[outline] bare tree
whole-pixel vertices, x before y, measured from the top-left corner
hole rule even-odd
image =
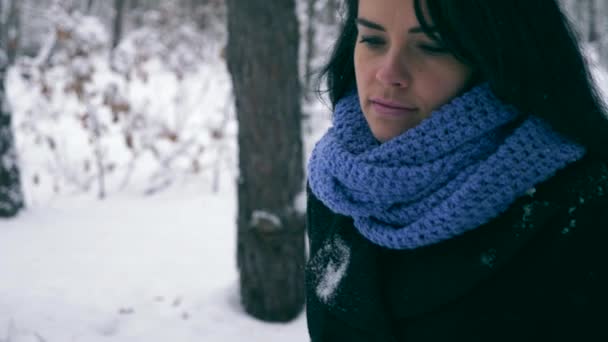
[[[289,321],[301,312],[304,302],[304,275],[305,253],[304,222],[303,215],[294,208],[295,199],[301,191],[303,180],[301,128],[300,87],[298,72],[298,47],[299,41],[298,24],[295,12],[295,0],[286,0],[275,2],[264,0],[227,0],[228,18],[228,45],[226,50],[228,67],[232,78],[238,123],[239,164],[238,197],[238,229],[237,258],[240,275],[240,287],[241,301],[246,312],[260,319],[270,321]]]
[[[6,72],[9,66],[14,60],[17,52],[18,42],[19,23],[18,19],[14,18],[19,16],[17,0],[12,1],[0,1],[0,217],[10,217],[15,215],[23,206],[23,196],[20,181],[20,175],[17,162],[17,158],[12,128],[10,108],[7,102],[4,85],[5,81]]]
[[[7,15],[4,21],[2,33],[3,37],[2,39],[5,43],[5,51],[7,55],[9,64],[13,64],[17,55],[19,48],[20,38],[19,36],[21,23],[20,22],[20,2],[18,1],[12,0],[8,2],[8,10]]]
[[[123,26],[123,15],[124,15],[126,0],[114,0],[114,13],[113,28],[112,43],[112,47],[115,48],[119,43],[122,36]]]
[[[608,3],[605,1],[600,1],[598,11],[598,24],[597,22],[599,33],[599,51],[600,61],[604,66],[604,67],[608,68]]]
[[[91,12],[93,8],[93,6],[95,2],[94,0],[87,0],[87,6],[86,11],[87,13],[91,13]]]
[[[599,39],[598,23],[598,19],[597,15],[598,11],[597,0],[589,0],[588,7],[589,12],[588,17],[589,18],[588,25],[589,26],[588,31],[588,35],[586,40],[591,43],[596,43]]]
[[[608,67],[608,2],[595,0],[561,0],[561,4],[575,26],[577,32],[583,43],[588,44],[598,53],[599,61],[605,68]]]
[[[304,83],[304,91],[306,98],[311,94],[312,84],[312,61],[315,54],[315,38],[316,34],[314,18],[315,18],[315,6],[318,0],[307,0],[306,17],[307,15],[306,40],[306,53],[305,60]]]
[[[330,25],[335,25],[337,21],[337,13],[339,13],[340,7],[340,1],[338,0],[326,0],[326,5],[324,9],[325,19],[326,23]]]

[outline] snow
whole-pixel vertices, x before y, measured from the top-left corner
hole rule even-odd
[[[256,227],[261,224],[265,225],[269,225],[275,229],[282,226],[281,219],[276,215],[266,211],[262,210],[254,210],[251,216],[252,216],[250,224],[251,226]]]
[[[599,97],[603,102],[603,103],[608,109],[608,72],[605,65],[601,65],[599,58],[598,53],[594,47],[586,46],[584,50],[586,56],[588,61],[592,79],[594,81],[597,88]]]
[[[482,253],[480,258],[481,260],[482,265],[483,265],[489,268],[493,268],[496,262],[497,256],[497,250],[493,248],[491,248],[486,251]]]
[[[307,198],[306,191],[304,190],[302,191],[301,191],[295,196],[293,206],[296,212],[305,216],[307,203],[306,204]]]
[[[43,206],[30,207],[13,220],[0,220],[0,341],[20,342],[25,341],[148,341],[268,341],[305,340],[307,335],[304,314],[290,324],[270,324],[255,320],[244,313],[239,304],[235,248],[236,236],[235,216],[236,194],[231,182],[225,181],[220,192],[214,194],[195,184],[174,187],[157,195],[144,197],[137,193],[114,195],[111,200],[99,201],[89,196],[59,197]]]
[[[320,255],[325,254],[330,254],[331,258],[322,271],[321,277],[316,289],[317,295],[321,301],[328,303],[333,297],[341,281],[345,277],[350,261],[350,249],[346,243],[339,238],[335,238],[332,243],[327,244],[320,252]]]

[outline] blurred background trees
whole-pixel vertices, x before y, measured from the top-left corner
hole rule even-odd
[[[569,16],[577,31],[592,62],[604,68],[608,67],[608,1],[602,0],[560,0],[566,12]]]
[[[7,70],[15,61],[19,42],[19,2],[16,0],[0,0],[0,217],[10,217],[16,215],[19,210],[23,207],[23,196],[21,187],[20,176],[12,127],[12,121],[11,108],[6,98],[5,85],[5,81]]]

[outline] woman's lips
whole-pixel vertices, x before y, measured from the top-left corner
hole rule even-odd
[[[371,99],[370,102],[373,109],[377,114],[384,116],[394,117],[398,117],[412,114],[416,111],[416,107],[411,107],[398,103],[387,100],[381,99]]]

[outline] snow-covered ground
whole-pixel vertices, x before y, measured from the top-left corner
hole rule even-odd
[[[217,195],[201,190],[194,184],[176,187],[155,196],[147,196],[122,194],[105,201],[98,201],[90,197],[61,197],[46,206],[30,208],[12,220],[0,220],[0,342],[46,341],[51,342],[140,341],[144,342],[191,341],[306,341],[307,335],[304,314],[290,324],[267,324],[248,317],[239,305],[235,256],[235,190],[227,181]]]

